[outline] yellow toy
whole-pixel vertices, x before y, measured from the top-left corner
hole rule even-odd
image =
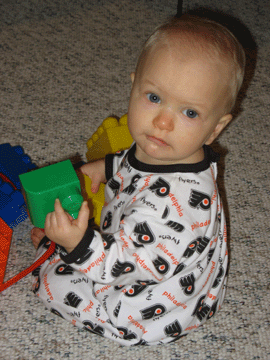
[[[97,130],[87,142],[87,146],[88,150],[86,156],[88,161],[92,161],[100,159],[105,157],[108,153],[113,153],[127,149],[131,146],[133,140],[129,132],[127,124],[127,114],[120,118],[119,122],[115,117],[109,117],[104,120]]]
[[[105,188],[105,184],[101,183],[98,192],[94,194],[91,190],[91,179],[87,176],[83,174],[84,184],[84,189],[86,193],[86,197],[92,201],[89,205],[90,211],[91,216],[94,217],[94,220],[97,225],[100,226],[100,220],[102,208],[104,204],[105,200],[104,190]]]
[[[114,117],[109,117],[104,120],[97,130],[87,142],[87,146],[88,150],[86,154],[88,161],[93,161],[104,158],[107,154],[128,149],[131,145],[133,141],[128,129],[127,122],[127,113],[118,120]],[[105,184],[100,184],[99,191],[95,194],[91,192],[91,179],[87,176],[83,174],[84,185],[83,187],[86,193],[85,196],[91,200],[92,209],[89,210],[93,212],[94,221],[98,225],[100,225],[100,218],[105,199],[104,192]]]

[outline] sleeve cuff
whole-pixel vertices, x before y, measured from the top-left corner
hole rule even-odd
[[[78,262],[83,256],[87,251],[94,237],[94,230],[90,227],[88,227],[85,233],[85,234],[80,242],[74,249],[71,253],[67,253],[64,248],[61,249],[60,256],[63,261],[67,264],[70,264]]]
[[[108,180],[113,177],[113,162],[114,154],[108,154],[107,156],[106,154],[105,161],[105,170],[106,180]]]

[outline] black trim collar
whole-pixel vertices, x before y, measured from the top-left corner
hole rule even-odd
[[[154,173],[174,173],[178,172],[185,173],[198,173],[207,170],[212,162],[217,162],[219,159],[219,154],[215,153],[210,146],[205,145],[203,146],[204,152],[204,159],[200,162],[192,164],[181,164],[161,165],[157,165],[147,164],[140,161],[135,157],[136,145],[135,143],[130,149],[127,154],[130,165],[137,170],[145,172]]]

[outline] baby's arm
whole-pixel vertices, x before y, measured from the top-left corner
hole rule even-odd
[[[82,239],[83,238],[88,227],[89,209],[86,201],[84,202],[81,207],[78,218],[74,220],[69,214],[65,212],[60,203],[59,199],[56,199],[55,204],[55,211],[48,214],[45,223],[45,233],[48,238],[58,244],[64,247],[68,253],[72,252]],[[97,192],[101,182],[106,182],[105,165],[105,159],[102,159],[95,162],[85,164],[81,168],[82,173],[90,177],[92,181],[91,189],[93,193]]]
[[[69,254],[79,243],[83,237],[87,229],[88,225],[89,214],[89,210],[86,200],[82,205],[77,219],[73,219],[69,214],[65,212],[60,203],[59,199],[56,199],[55,204],[55,211],[48,214],[45,221],[45,233],[48,238],[58,244],[64,247]]]
[[[105,159],[102,159],[97,161],[89,163],[86,164],[81,167],[81,172],[91,178],[92,181],[91,190],[95,194],[98,190],[101,182],[105,183],[106,181],[105,168]]]

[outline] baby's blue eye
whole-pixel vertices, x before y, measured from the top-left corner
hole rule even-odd
[[[199,114],[195,111],[191,109],[186,109],[188,110],[184,110],[183,113],[184,115],[190,118],[192,118],[192,119],[197,117],[198,115]]]
[[[153,93],[149,93],[148,95],[147,93],[147,97],[149,101],[155,103],[159,103],[160,101],[159,95],[158,97],[157,95]]]

